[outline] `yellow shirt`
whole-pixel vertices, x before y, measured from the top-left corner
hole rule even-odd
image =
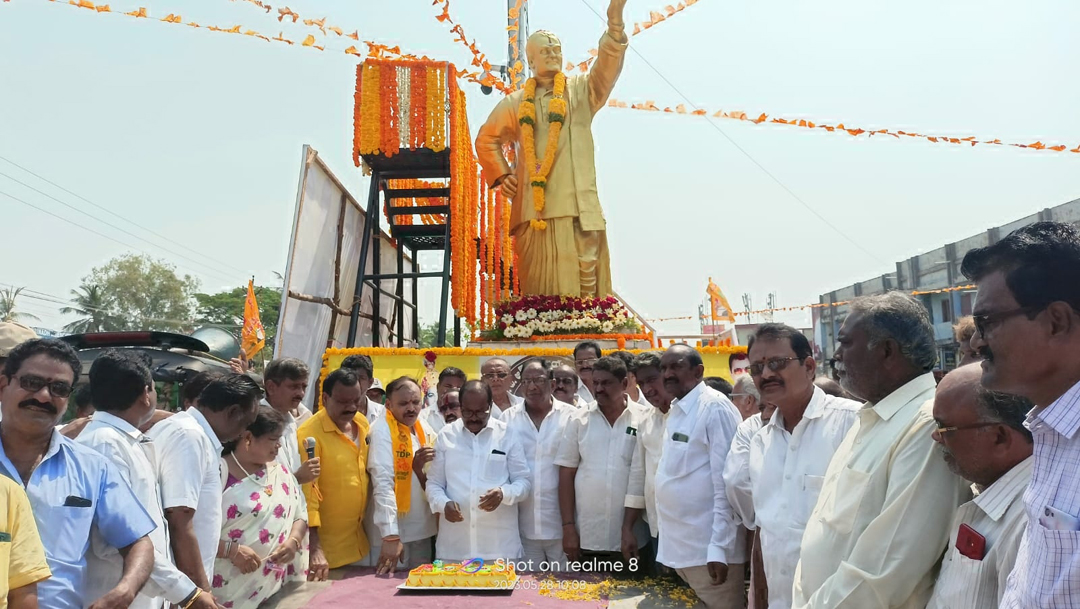
[[[344,434],[322,409],[299,427],[297,433],[299,447],[304,447],[306,437],[315,438],[315,456],[321,460],[321,474],[314,482],[302,486],[308,505],[308,526],[318,527],[320,542],[330,568],[335,568],[359,561],[369,553],[370,547],[362,525],[369,489],[369,480],[366,466],[368,453],[369,424],[364,414],[358,413],[353,418],[358,430],[358,444]],[[306,450],[301,458],[307,460]]]
[[[8,478],[0,475],[0,609],[6,608],[8,592],[48,578],[51,574],[27,496],[20,486]]]

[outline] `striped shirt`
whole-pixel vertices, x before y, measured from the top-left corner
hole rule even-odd
[[[1001,603],[1002,609],[1038,607],[1042,609],[1080,608],[1080,532],[1080,528],[1059,524],[1055,527],[1045,517],[1046,511],[1053,509],[1074,517],[1080,516],[1080,404],[1080,382],[1046,408],[1032,410],[1025,423],[1034,436],[1034,465],[1031,482],[1024,496],[1028,521],[1016,561],[1016,566],[1008,579],[1007,589]]]
[[[1022,496],[1030,480],[1034,457],[1029,457],[1007,472],[973,499],[960,507],[954,517],[949,546],[928,609],[981,609],[997,607],[1005,590],[1007,578],[1014,565],[1027,518]],[[965,524],[985,538],[986,546],[982,558],[978,560],[963,555],[957,547],[959,527]]]

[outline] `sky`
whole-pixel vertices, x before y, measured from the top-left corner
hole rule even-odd
[[[44,0],[0,2],[0,168],[0,288],[11,284],[64,299],[92,269],[125,252],[150,253],[198,279],[207,293],[243,285],[250,276],[269,286],[284,272],[303,146],[310,143],[359,201],[367,186],[350,158],[356,58],[340,52],[353,41],[331,36],[324,51],[87,10]],[[607,217],[614,289],[636,309],[651,319],[695,315],[711,276],[738,310],[745,292],[759,309],[772,291],[781,307],[816,302],[819,294],[895,270],[895,262],[1080,196],[1080,155],[998,147],[947,146],[885,137],[859,138],[783,126],[605,108],[594,121],[600,198]],[[1019,4],[997,0],[912,0],[908,2],[703,0],[633,39],[614,97],[628,101],[745,111],[856,127],[1080,146],[1080,80],[1075,78],[1080,4],[1071,0],[1036,0]],[[301,17],[326,18],[365,39],[465,65],[470,58],[428,0],[336,2],[289,1]],[[301,41],[311,28],[281,23],[248,2],[225,0],[110,0],[115,12],[145,7],[153,18],[179,12],[186,21],[248,29]],[[603,33],[606,0],[531,0],[530,26],[559,33],[567,59],[580,61]],[[451,0],[450,13],[495,64],[505,59],[505,0]],[[467,84],[470,122],[475,131],[498,99]],[[51,302],[23,298],[20,305],[50,328],[68,321]],[[626,22],[642,21],[671,0],[629,0]],[[426,289],[420,317],[433,321],[438,313],[434,289]],[[693,332],[696,322],[659,323],[661,332]],[[67,193],[17,168],[11,161],[64,188]],[[783,318],[806,325],[808,313]]]

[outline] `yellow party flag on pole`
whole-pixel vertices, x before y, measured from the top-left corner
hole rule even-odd
[[[713,321],[727,321],[734,324],[735,319],[730,305],[718,285],[714,283],[710,276],[707,292],[710,298],[711,310],[711,317]]]
[[[247,359],[252,359],[265,345],[265,332],[260,317],[252,279],[249,283],[244,309],[244,317],[241,338],[241,347]]]

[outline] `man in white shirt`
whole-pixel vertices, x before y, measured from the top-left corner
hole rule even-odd
[[[605,571],[623,575],[644,575],[645,570],[636,557],[625,560],[622,553],[622,526],[632,458],[638,443],[638,430],[650,411],[629,399],[626,393],[626,369],[619,358],[605,356],[592,365],[593,389],[596,401],[587,408],[575,411],[568,425],[555,462],[561,468],[559,476],[559,503],[562,522],[563,546],[570,563],[569,570],[578,570],[574,564],[583,558],[587,559],[587,570]],[[639,519],[633,525],[638,549],[646,547],[649,539],[647,525]]]
[[[990,246],[969,251],[960,271],[979,286],[973,316],[976,329],[969,346],[982,356],[982,385],[988,389],[1023,396],[1035,404],[1025,423],[1032,433],[1034,461],[1031,482],[1024,496],[1029,521],[1000,607],[1008,609],[1033,607],[1052,609],[1080,607],[1080,500],[1080,292],[1080,232],[1066,223],[1040,222],[1019,229]]]
[[[350,355],[342,361],[340,368],[347,369],[355,374],[360,384],[362,394],[365,398],[362,410],[370,423],[385,417],[385,406],[367,396],[368,389],[374,384],[373,361],[367,355]]]
[[[267,365],[263,373],[265,392],[264,403],[272,407],[284,416],[286,423],[282,436],[277,460],[286,470],[294,475],[300,484],[306,484],[317,478],[320,472],[318,458],[308,459],[301,464],[300,446],[297,437],[297,430],[299,423],[292,413],[302,406],[301,402],[306,394],[310,370],[304,362],[295,358],[274,359]]]
[[[443,426],[448,425],[461,418],[460,393],[456,388],[447,392],[439,399],[438,410],[439,416],[442,420]]]
[[[958,509],[951,528],[950,540],[928,609],[982,609],[999,606],[1009,574],[1013,569],[1027,520],[1022,496],[1030,480],[1033,462],[1031,432],[1022,424],[1033,405],[1026,398],[988,391],[980,386],[981,366],[967,365],[950,372],[938,385],[933,411],[937,429],[932,436],[944,449],[944,459],[954,472],[972,482],[977,495]]]
[[[744,421],[761,413],[764,405],[761,401],[760,393],[754,384],[752,377],[748,374],[742,374],[734,377],[732,392],[729,397],[740,413]]]
[[[673,345],[661,357],[661,373],[666,391],[674,397],[667,421],[662,452],[656,475],[656,490],[659,527],[658,562],[672,568],[693,588],[707,609],[744,608],[744,556],[735,556],[739,526],[727,498],[722,474],[729,449],[740,419],[738,411],[728,398],[706,387],[703,382],[704,366],[700,354],[687,345]]]
[[[512,407],[523,403],[523,399],[509,392],[515,380],[507,361],[500,358],[491,358],[481,365],[481,379],[490,389],[493,397],[490,417],[501,420],[506,412]]]
[[[652,408],[645,398],[638,385],[638,382],[633,371],[633,366],[634,356],[627,351],[617,351],[610,353],[611,356],[618,357],[623,363],[627,370],[627,394],[630,400],[642,406]]]
[[[449,423],[445,418],[442,407],[445,396],[450,392],[459,392],[461,388],[468,379],[463,371],[455,367],[447,367],[440,372],[436,388],[435,402],[431,404],[425,404],[422,413],[422,417],[435,433],[440,432],[443,427]]]
[[[845,390],[868,402],[858,411],[858,419],[837,450],[827,470],[819,498],[803,536],[793,592],[793,607],[818,609],[923,608],[929,599],[937,564],[949,539],[949,528],[956,508],[971,496],[963,480],[948,470],[931,436],[935,427],[931,412],[935,380],[931,372],[937,357],[933,326],[925,306],[907,294],[894,292],[855,299],[839,332],[835,366]]]
[[[861,404],[829,396],[815,386],[816,366],[810,342],[798,329],[782,324],[763,324],[748,342],[749,369],[763,400],[778,407],[768,422],[751,438],[748,465],[750,493],[769,591],[769,607],[773,609],[790,609],[791,594],[804,529],[817,501],[826,470],[834,453],[855,421]],[[729,499],[735,481],[725,478],[729,491]]]
[[[650,556],[655,557],[658,543],[658,526],[655,490],[655,477],[662,450],[665,426],[672,398],[664,388],[660,372],[660,355],[654,352],[639,353],[633,360],[634,374],[644,401],[648,402],[650,409],[638,431],[638,445],[632,458],[623,519],[622,536],[622,553],[627,560],[638,555],[638,546],[634,528],[644,510],[651,538],[649,552]]]
[[[559,446],[571,416],[576,410],[571,406],[553,399],[550,363],[546,360],[537,358],[529,361],[521,371],[521,382],[525,397],[524,405],[512,407],[503,419],[509,431],[513,433],[521,444],[530,473],[531,492],[519,505],[519,517],[525,562],[530,571],[562,571],[567,558],[562,547],[562,531],[558,499],[558,467],[554,462]]]
[[[160,609],[163,600],[175,605],[186,606],[193,601],[192,607],[215,609],[215,602],[208,589],[197,595],[199,588],[172,563],[157,478],[154,444],[137,429],[147,422],[156,408],[156,393],[148,363],[139,360],[134,353],[111,349],[98,356],[89,370],[90,388],[97,411],[93,419],[81,433],[77,442],[95,450],[113,462],[157,527],[149,536],[154,546],[154,565],[147,583],[129,606],[136,609]],[[86,599],[100,599],[115,586],[122,576],[125,561],[117,549],[108,545],[96,529],[91,529],[91,553],[87,555]]]
[[[564,363],[554,363],[552,367],[553,398],[562,402],[578,408],[585,407],[588,403],[582,401],[578,393],[578,389],[580,382],[574,367]]]
[[[577,393],[583,406],[594,401],[592,372],[593,366],[603,355],[600,347],[595,341],[585,341],[576,345],[573,352],[576,372],[579,378]]]
[[[481,558],[487,561],[501,559],[519,560],[523,556],[517,504],[528,496],[530,490],[529,473],[521,444],[503,422],[491,416],[491,388],[479,381],[468,381],[460,391],[462,418],[442,430],[435,444],[435,458],[428,473],[427,490],[431,511],[442,516],[436,542],[436,558],[452,561]]]
[[[174,559],[178,568],[203,590],[210,590],[221,532],[224,467],[221,460],[222,444],[236,439],[257,417],[261,391],[256,383],[246,375],[231,373],[222,375],[209,382],[199,395],[194,406],[157,424],[149,433],[158,451],[158,476]]]

